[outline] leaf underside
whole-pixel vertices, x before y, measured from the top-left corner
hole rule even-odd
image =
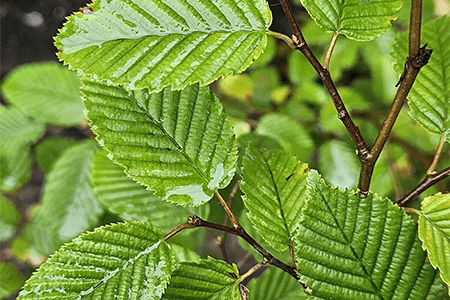
[[[400,209],[387,199],[371,194],[363,199],[354,191],[344,191],[328,187],[316,171],[310,171],[308,178],[309,197],[306,203],[296,241],[296,258],[302,281],[312,289],[312,295],[320,299],[446,299],[446,287],[438,276],[439,272],[431,266],[417,236],[417,228],[413,220]]]
[[[229,184],[235,172],[237,157],[237,143],[227,116],[217,98],[207,87],[192,85],[181,91],[172,91],[166,89],[159,93],[149,94],[146,90],[136,91],[128,91],[121,87],[109,86],[104,83],[85,80],[82,89],[86,99],[85,103],[92,128],[97,135],[99,143],[111,153],[111,158],[125,167],[125,172],[135,180],[155,191],[155,195],[165,200],[183,205],[198,206],[210,200],[216,188],[224,188]]]
[[[422,213],[419,218],[419,237],[423,243],[422,248],[428,251],[428,256],[432,265],[440,269],[441,278],[449,285],[450,285],[450,211],[450,194],[443,194],[439,193],[435,195],[425,198],[422,203]]]
[[[192,83],[208,84],[221,77],[242,72],[258,57],[266,46],[267,39],[265,32],[271,24],[271,12],[265,0],[229,0],[221,1],[220,5],[211,0],[137,0],[133,1],[115,0],[95,0],[90,6],[93,12],[89,14],[78,13],[69,17],[68,21],[55,39],[55,44],[59,50],[58,55],[70,68],[80,70],[85,74],[112,81],[117,84],[126,84],[133,89],[147,88],[152,92],[159,91],[170,84],[173,89],[182,89]]]
[[[98,228],[93,232],[81,235],[70,243],[65,245],[41,266],[26,283],[18,299],[76,299],[105,300],[144,299],[155,300],[160,299],[170,278],[171,273],[175,266],[175,260],[173,252],[165,242],[161,241],[162,237],[160,230],[147,223],[131,222],[129,223],[121,223]]]
[[[299,163],[295,156],[292,156],[281,150],[274,150],[262,152],[250,144],[247,148],[243,163],[243,178],[241,188],[245,195],[243,198],[245,206],[248,210],[248,216],[254,226],[267,243],[279,251],[283,251],[289,248],[298,225],[301,211],[306,193],[306,179],[308,167],[306,164]]]
[[[420,71],[408,96],[409,101],[408,103],[411,109],[410,115],[424,128],[429,132],[443,136],[450,143],[450,16],[443,16],[424,25],[422,31],[422,41],[428,43],[428,48],[433,49],[433,52],[429,61]],[[394,69],[399,75],[403,72],[405,60],[408,50],[407,34],[399,34],[396,39],[391,52],[391,56],[394,61]]]
[[[395,20],[402,5],[402,0],[384,0],[372,1],[350,0],[326,0],[322,1],[308,0],[301,0],[303,5],[318,25],[329,31],[346,35],[348,38],[361,41],[368,41],[376,38],[391,28],[391,21]]]

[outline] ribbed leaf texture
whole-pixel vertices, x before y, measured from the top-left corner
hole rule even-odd
[[[354,191],[344,191],[333,188],[325,184],[316,171],[310,171],[308,177],[308,199],[302,212],[301,224],[295,246],[297,263],[302,281],[308,285],[316,299],[446,299],[446,286],[439,277],[439,272],[432,267],[427,258],[426,252],[421,249],[421,243],[417,236],[417,227],[414,221],[388,199],[370,193],[365,199]]]
[[[150,94],[146,91],[128,91],[121,87],[116,87],[92,81],[85,81],[82,90],[86,98],[85,104],[88,110],[88,117],[91,121],[91,126],[98,137],[99,143],[110,152],[114,161],[125,166],[125,170],[131,177],[155,191],[155,195],[164,200],[184,205],[197,206],[210,200],[216,188],[223,188],[229,184],[235,172],[237,156],[237,143],[227,116],[217,98],[207,87],[192,85],[181,91],[172,91],[166,89],[159,93]]]
[[[40,122],[65,126],[72,126],[81,123],[84,119],[83,106],[79,89],[81,84],[75,72],[71,72],[59,64],[52,62],[46,62],[20,66],[15,69],[6,77],[2,87],[2,93],[8,102],[18,107],[27,114]]]
[[[429,132],[444,136],[446,140],[450,142],[450,16],[445,16],[432,21],[424,25],[422,31],[422,41],[429,43],[429,48],[434,50],[428,64],[421,69],[411,90],[408,97],[411,110],[410,115],[424,128]],[[402,74],[404,68],[405,58],[408,52],[407,34],[405,33],[397,36],[391,52],[391,56],[394,61],[394,69],[397,73]]]
[[[385,0],[371,1],[345,0],[341,1],[337,0],[316,1],[312,0],[301,0],[303,5],[318,25],[326,30],[346,35],[350,39],[365,41],[372,40],[379,36],[391,28],[391,21],[395,20],[402,5],[402,0]]]
[[[148,88],[151,92],[158,91],[169,85],[178,90],[197,82],[206,85],[222,76],[242,72],[257,58],[266,46],[267,40],[265,33],[271,22],[271,12],[265,0],[226,0],[222,1],[204,0],[187,1],[183,0],[110,0],[95,0],[86,11],[93,12],[88,14],[77,13],[69,17],[68,21],[55,39],[59,57],[73,69],[81,70],[85,74],[97,76],[101,79],[108,79],[117,84],[126,84],[133,89]]]
[[[299,224],[300,215],[306,193],[306,181],[308,166],[298,162],[297,158],[281,150],[274,150],[262,152],[250,143],[243,160],[243,174],[244,180],[242,181],[241,188],[245,195],[243,199],[245,205],[248,210],[248,216],[252,223],[264,240],[277,250],[282,251],[288,249],[292,242],[296,230]]]
[[[92,176],[94,187],[94,191],[97,196],[99,201],[109,210],[127,220],[149,221],[154,225],[166,232],[168,232],[173,229],[178,225],[186,221],[187,217],[193,214],[188,209],[169,203],[163,201],[143,186],[127,177],[122,166],[112,163],[104,151],[97,154],[94,159],[93,172]]]
[[[15,107],[6,107],[0,104],[0,190],[5,191],[13,191],[18,189],[28,181],[31,171],[30,145],[41,137],[45,130],[45,125],[37,122],[27,116]]]
[[[261,300],[265,299],[270,300],[307,300],[307,295],[303,291],[303,286],[288,274],[276,268],[272,268],[269,270],[264,271],[263,275],[257,278],[252,279],[248,286],[249,292],[249,300]]]
[[[239,290],[239,282],[240,284],[239,272],[235,264],[231,265],[223,261],[216,260],[210,257],[205,260],[201,260],[197,262],[182,262],[174,272],[166,291],[162,299],[165,300],[171,299],[176,300],[200,300],[204,299],[213,300],[220,300],[224,299],[231,300],[242,300]]]
[[[443,194],[439,193],[435,195],[425,198],[422,203],[422,213],[419,218],[419,237],[423,242],[422,247],[428,252],[428,256],[432,265],[439,268],[442,279],[449,285],[450,285],[450,211],[450,194]]]
[[[16,226],[20,218],[18,211],[14,204],[7,198],[0,193],[0,242],[4,242],[13,236],[16,230]]]
[[[64,243],[75,237],[81,233],[94,227],[97,223],[103,211],[93,192],[91,184],[92,160],[94,155],[98,148],[95,142],[91,141],[86,141],[68,149],[62,155],[57,161],[46,179],[42,197],[42,206],[39,210],[34,219],[31,226],[36,245],[43,253],[50,253],[54,251]]]
[[[24,280],[23,276],[17,268],[17,267],[10,263],[0,262],[0,299],[5,299],[15,293],[19,291],[20,288],[23,284],[25,280]]]
[[[175,260],[173,252],[167,244],[162,241],[162,235],[159,229],[148,223],[134,222],[128,222],[97,228],[94,232],[83,234],[64,246],[42,265],[31,277],[26,283],[21,292],[18,299],[90,299],[107,300],[144,299],[152,300],[160,299],[165,289],[175,265]]]

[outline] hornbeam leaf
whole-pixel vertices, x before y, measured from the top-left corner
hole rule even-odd
[[[79,70],[85,74],[112,81],[117,84],[127,84],[132,89],[148,88],[152,92],[159,91],[170,85],[177,90],[182,89],[192,83],[208,84],[221,77],[242,72],[260,55],[267,43],[266,32],[272,21],[271,12],[265,0],[227,0],[219,2],[211,0],[137,0],[133,1],[121,0],[95,0],[90,6],[90,14],[76,13],[68,18],[68,21],[55,39],[59,57],[71,68]]]
[[[148,223],[135,222],[121,223],[98,228],[92,232],[83,234],[64,246],[43,264],[39,268],[26,283],[17,299],[88,299],[109,300],[142,299],[153,300],[160,299],[175,267],[175,257],[168,244],[162,241],[163,237],[159,229]]]
[[[162,300],[166,300],[170,299],[177,300],[200,300],[204,299],[213,300],[220,300],[224,299],[231,300],[242,300],[239,290],[240,276],[236,265],[231,265],[225,262],[208,257],[206,260],[202,260],[195,262],[182,262],[174,272]]]
[[[111,153],[110,157],[125,167],[125,172],[134,179],[155,191],[155,195],[162,199],[183,205],[198,206],[210,200],[216,188],[224,188],[229,184],[235,172],[237,156],[237,143],[227,116],[217,98],[207,87],[192,85],[181,91],[172,91],[167,88],[161,92],[149,94],[147,90],[129,91],[121,87],[109,86],[104,83],[85,80],[82,89],[86,99],[85,103],[92,128],[97,135],[99,143]]]
[[[337,1],[339,0],[326,0],[322,1],[308,0],[301,0],[303,5],[318,25],[324,29],[332,32],[346,35],[348,38],[361,41],[373,40],[391,28],[391,21],[396,19],[402,4],[402,0],[385,0],[371,1],[349,0]]]
[[[25,280],[20,272],[17,267],[10,263],[4,262],[0,262],[0,299],[5,299],[9,297],[13,294],[19,291],[20,288],[23,284]]]
[[[439,277],[439,272],[432,267],[425,252],[421,249],[421,243],[417,235],[417,227],[414,221],[388,199],[374,194],[362,197],[355,191],[335,189],[327,185],[316,171],[310,171],[308,177],[308,195],[296,239],[295,254],[301,279],[310,288],[315,299],[437,299],[446,299],[446,286]]]
[[[0,242],[3,242],[11,238],[14,234],[16,230],[16,226],[20,218],[19,212],[17,210],[16,206],[7,198],[0,193]]]
[[[94,194],[91,185],[92,159],[98,148],[95,142],[91,141],[85,141],[66,150],[55,163],[45,182],[42,198],[42,205],[31,224],[32,231],[34,240],[38,249],[45,253],[50,253],[54,251],[64,243],[75,237],[81,233],[94,227],[97,223],[103,211]]]
[[[306,181],[308,166],[305,164],[299,163],[295,156],[292,156],[280,150],[274,150],[262,152],[250,143],[243,160],[243,175],[244,179],[240,187],[245,194],[243,200],[245,205],[248,210],[248,216],[251,221],[258,232],[264,239],[268,243],[278,251],[283,251],[289,248],[293,240],[294,235],[297,228],[302,207],[304,202],[303,199],[306,195]]]
[[[161,200],[143,186],[127,177],[124,171],[123,167],[112,162],[106,155],[106,151],[95,154],[92,175],[92,181],[94,185],[94,191],[97,196],[99,201],[109,210],[127,220],[147,221],[167,232],[173,229],[178,225],[186,221],[187,217],[193,214],[190,210]],[[207,215],[202,216],[206,219]]]
[[[410,92],[408,97],[411,110],[410,115],[424,128],[429,132],[434,134],[443,135],[448,142],[450,142],[450,16],[443,16],[424,25],[422,31],[422,41],[429,43],[428,47],[434,50],[428,64],[421,69]],[[391,55],[394,61],[394,70],[401,75],[403,71],[408,44],[407,39],[407,33],[398,35],[392,48]]]
[[[425,198],[422,203],[422,212],[419,218],[419,237],[423,243],[422,247],[428,252],[428,256],[433,266],[439,268],[442,279],[450,286],[450,226],[449,222],[450,218],[450,194],[439,194]]]

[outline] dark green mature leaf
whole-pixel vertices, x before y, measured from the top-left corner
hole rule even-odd
[[[266,270],[261,276],[252,280],[248,285],[250,300],[261,300],[265,299],[270,300],[307,300],[307,295],[303,291],[303,286],[288,274],[276,268],[271,268],[270,270]]]
[[[446,140],[450,142],[450,16],[443,16],[424,25],[422,31],[422,41],[429,43],[429,48],[434,49],[429,62],[421,69],[411,90],[408,97],[411,110],[410,115],[424,128],[429,132],[434,134],[443,135]],[[407,34],[403,33],[398,35],[392,48],[391,55],[394,61],[394,68],[397,73],[402,73],[407,53]]]
[[[9,199],[0,194],[0,242],[6,241],[13,236],[16,230],[16,225],[19,220],[19,214],[16,207],[14,205]]]
[[[83,234],[64,246],[42,265],[27,282],[20,294],[18,299],[86,299],[110,300],[141,299],[155,300],[160,299],[175,267],[175,260],[173,252],[168,244],[162,241],[163,236],[160,230],[148,223],[134,222],[128,222],[97,228],[92,232]]]
[[[127,177],[124,171],[123,167],[112,162],[106,155],[106,151],[95,154],[92,177],[94,186],[94,191],[100,202],[109,210],[127,220],[149,221],[154,225],[160,228],[166,233],[173,229],[178,225],[186,221],[187,217],[193,214],[190,210],[163,201],[143,186]],[[208,215],[200,215],[205,219]]]
[[[310,171],[308,177],[308,197],[296,239],[295,254],[302,281],[312,290],[312,295],[319,299],[446,299],[446,287],[439,277],[439,272],[431,266],[417,236],[417,227],[414,221],[388,199],[372,194],[364,198],[354,191],[344,191],[328,187],[316,171]]]
[[[225,262],[208,257],[206,260],[201,260],[197,262],[182,262],[172,275],[169,285],[162,299],[191,300],[203,300],[201,299],[218,300],[224,299],[231,300],[242,300],[239,290],[240,276],[236,265],[231,265]]]
[[[97,200],[93,192],[91,184],[91,175],[92,161],[94,154],[98,151],[98,146],[92,141],[86,141],[65,151],[54,165],[45,182],[42,198],[42,206],[35,217],[32,223],[32,230],[37,247],[44,253],[50,253],[54,251],[65,242],[96,225],[103,210]]]
[[[134,179],[154,190],[156,195],[162,199],[183,205],[198,206],[210,200],[215,189],[226,187],[234,175],[237,157],[237,143],[227,116],[217,98],[207,87],[192,85],[181,91],[172,91],[166,89],[159,93],[150,94],[146,91],[128,91],[121,87],[109,86],[103,83],[85,80],[82,90],[86,98],[85,102],[92,128],[97,135],[99,143],[111,153],[110,157],[116,162],[125,166],[125,172]]]
[[[395,20],[402,5],[402,0],[390,0],[368,1],[364,2],[359,0],[346,0],[342,1],[334,0],[317,1],[309,0],[301,0],[303,5],[317,24],[326,30],[345,35],[351,39],[362,41],[372,40],[379,36],[391,28],[391,21]]]
[[[16,106],[28,115],[40,122],[58,125],[71,126],[81,123],[84,119],[83,106],[79,89],[80,85],[80,81],[75,73],[70,71],[58,64],[53,62],[45,62],[21,66],[12,71],[6,78],[2,86],[2,92],[8,102]]]
[[[450,218],[450,194],[443,194],[439,193],[435,195],[425,198],[422,202],[422,213],[419,218],[419,237],[423,243],[422,247],[427,250],[430,261],[435,268],[438,267],[440,271],[441,277],[449,286],[450,284],[450,226],[449,222]]]
[[[49,138],[38,144],[35,149],[36,156],[36,160],[40,168],[44,173],[48,174],[51,170],[54,164],[64,151],[73,146],[79,143],[79,141],[72,139],[64,137],[52,137],[54,138]]]
[[[20,288],[24,283],[25,279],[18,269],[13,264],[4,262],[0,262],[0,299],[5,299],[10,296],[14,293],[18,292]]]
[[[243,175],[244,179],[240,187],[245,194],[243,197],[244,203],[248,211],[248,216],[254,226],[267,243],[279,251],[283,251],[289,248],[298,225],[301,210],[304,202],[303,200],[306,195],[306,181],[308,166],[299,162],[296,157],[280,150],[275,150],[262,152],[250,144],[247,148],[243,163]]]
[[[133,1],[115,0],[95,0],[90,6],[92,13],[83,15],[79,12],[72,16],[55,39],[60,58],[73,69],[81,70],[85,74],[111,81],[118,84],[127,84],[132,89],[148,88],[151,92],[160,91],[169,84],[178,91],[193,83],[208,84],[221,77],[242,72],[258,57],[266,46],[267,38],[265,33],[272,20],[270,9],[265,0],[226,0],[219,3],[211,0],[197,0],[193,1],[177,0],[166,1],[156,0],[137,0]]]

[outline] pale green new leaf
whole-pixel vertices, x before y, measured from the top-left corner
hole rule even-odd
[[[36,160],[40,168],[44,173],[48,174],[51,170],[54,164],[64,151],[73,146],[79,143],[79,141],[70,138],[62,137],[52,137],[46,139],[35,147]]]
[[[443,194],[439,193],[435,195],[425,198],[422,202],[422,212],[419,218],[419,237],[423,243],[422,248],[428,251],[428,256],[433,266],[439,268],[442,279],[450,286],[450,201],[450,194]]]
[[[82,89],[86,99],[85,103],[92,128],[97,135],[99,143],[111,153],[110,158],[126,167],[124,171],[134,179],[155,191],[155,195],[162,199],[183,205],[198,206],[210,200],[215,189],[226,187],[234,175],[237,157],[237,143],[227,116],[217,98],[207,87],[192,85],[181,91],[172,91],[166,87],[162,92],[149,94],[146,90],[128,91],[121,87],[109,86],[103,83],[85,80]]]
[[[248,145],[243,161],[243,174],[244,180],[242,181],[241,188],[244,193],[243,200],[245,205],[248,210],[248,216],[254,226],[266,242],[279,251],[283,251],[289,248],[294,236],[296,230],[299,224],[300,216],[306,194],[306,181],[308,166],[299,162],[296,157],[280,150],[274,150],[263,152],[259,150],[251,144]]]
[[[402,0],[384,0],[372,1],[350,0],[326,0],[322,1],[306,0],[300,0],[316,23],[325,30],[346,35],[348,38],[361,41],[373,40],[391,28],[391,21],[396,19],[402,4]]]
[[[137,0],[133,1],[117,0],[95,0],[90,6],[92,13],[87,14],[77,13],[69,17],[68,21],[55,39],[59,57],[73,69],[81,70],[85,74],[111,81],[117,84],[126,84],[132,89],[148,88],[152,92],[159,91],[170,85],[177,90],[182,89],[192,83],[208,84],[221,77],[242,72],[260,55],[267,43],[267,37],[265,33],[272,21],[271,12],[265,0],[224,0],[219,2],[211,0]]]
[[[16,226],[20,218],[17,209],[11,201],[7,198],[0,194],[0,242],[6,241],[13,236],[16,230]]]
[[[421,300],[446,299],[446,286],[439,277],[439,272],[432,267],[417,235],[417,227],[414,221],[388,199],[371,193],[366,197],[362,197],[355,191],[334,189],[327,185],[316,171],[310,171],[308,177],[308,198],[303,210],[295,246],[295,254],[301,279],[310,288],[315,299],[398,299]]]
[[[160,230],[148,223],[134,222],[116,224],[98,228],[92,232],[83,234],[61,248],[38,269],[26,283],[21,292],[18,299],[64,299],[117,300],[138,299],[157,300],[162,296],[175,266],[175,258],[169,245],[162,241],[163,237]]]
[[[4,262],[0,262],[0,299],[6,299],[14,293],[18,292],[20,288],[23,284],[25,280],[24,276],[20,272],[14,264]]]
[[[307,295],[303,291],[303,286],[291,276],[277,268],[272,267],[268,270],[264,271],[263,275],[257,278],[252,279],[248,286],[249,292],[250,300],[261,300],[265,299],[270,300],[307,300]]]
[[[143,186],[127,177],[122,166],[113,163],[104,152],[99,152],[94,158],[92,181],[94,185],[94,191],[99,201],[109,210],[127,220],[147,221],[160,228],[165,232],[168,232],[187,220],[188,216],[194,214],[187,209],[164,201],[157,197]],[[208,216],[200,216],[205,218]]]
[[[165,300],[171,299],[176,300],[200,300],[204,299],[213,300],[242,300],[239,290],[240,276],[236,264],[231,265],[225,262],[209,257],[206,259],[195,262],[182,262],[174,272],[166,291],[162,299]]]
[[[21,66],[12,71],[6,78],[2,86],[2,93],[8,102],[19,108],[28,115],[40,122],[65,126],[72,126],[81,123],[84,119],[83,106],[79,89],[80,85],[80,81],[75,73],[54,62],[45,62]]]
[[[98,151],[98,147],[94,141],[85,141],[65,151],[53,166],[52,170],[48,175],[45,182],[42,198],[42,206],[39,210],[32,223],[31,228],[37,248],[44,253],[50,253],[54,251],[64,243],[75,237],[81,233],[92,228],[96,225],[103,210],[97,200],[93,192],[91,184],[91,175],[92,161],[94,154]]]
[[[429,61],[420,71],[410,92],[408,97],[411,110],[410,115],[424,128],[431,133],[442,135],[450,142],[450,16],[445,16],[432,21],[424,25],[422,31],[422,41],[429,43],[428,48],[433,49],[433,52]],[[394,61],[394,68],[397,73],[401,74],[404,68],[405,58],[408,52],[407,34],[403,33],[398,35],[392,48],[391,55]]]

